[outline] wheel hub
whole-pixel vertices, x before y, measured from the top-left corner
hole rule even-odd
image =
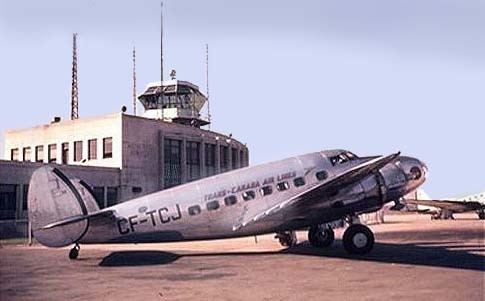
[[[361,248],[365,247],[368,241],[367,237],[365,234],[361,233],[356,233],[352,239],[352,240],[354,244],[357,248]]]

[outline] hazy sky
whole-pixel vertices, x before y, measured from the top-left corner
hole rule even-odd
[[[424,188],[433,197],[444,197],[485,190],[485,1],[382,0],[328,1],[164,1],[164,54],[166,79],[171,69],[176,69],[178,79],[194,82],[205,92],[205,43],[210,47],[210,83],[213,130],[233,135],[250,147],[251,165],[323,149],[342,148],[351,150],[360,155],[388,154],[400,150],[407,155],[418,157],[429,165],[430,173]],[[55,116],[69,118],[72,32],[78,32],[79,110],[80,118],[118,112],[123,104],[131,110],[131,52],[134,44],[137,49],[138,93],[142,92],[147,82],[159,80],[160,1],[16,1],[0,0],[0,130],[27,127],[49,122]],[[0,147],[3,158],[3,133]]]

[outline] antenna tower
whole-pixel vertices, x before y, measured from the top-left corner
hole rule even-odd
[[[160,40],[160,72],[161,88],[159,100],[160,104],[161,112],[161,116],[162,122],[164,117],[163,114],[163,97],[164,93],[163,88],[163,2],[161,2],[161,16],[160,14],[161,20]]]
[[[133,46],[133,105],[134,113],[135,117],[137,115],[136,100],[137,100],[136,97],[136,53],[135,46]]]
[[[77,45],[76,41],[77,37],[77,33],[73,33],[73,46],[72,67],[72,77],[71,98],[71,120],[77,119],[79,118],[78,113],[78,90],[77,69]]]
[[[206,88],[207,106],[207,116],[209,124],[208,123],[208,128],[210,131],[211,127],[211,118],[210,107],[209,88],[209,55],[208,44],[206,44]]]

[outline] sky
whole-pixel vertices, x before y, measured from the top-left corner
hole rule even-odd
[[[205,93],[205,44],[209,44],[209,66],[212,130],[233,136],[249,146],[251,165],[324,149],[343,148],[360,155],[385,155],[398,151],[426,162],[430,171],[423,187],[432,198],[445,198],[485,190],[485,1],[469,0],[372,0],[234,1],[212,0],[202,1],[164,0],[164,78],[175,68],[178,79],[192,81]],[[124,104],[132,111],[132,47],[137,46],[137,92],[142,93],[147,83],[160,79],[160,2],[151,0],[133,1],[74,1],[70,0],[20,1],[0,0],[0,157],[4,157],[3,131],[48,123],[56,115],[68,120],[70,114],[71,62],[72,32],[78,32],[79,114],[81,118],[118,112]]]

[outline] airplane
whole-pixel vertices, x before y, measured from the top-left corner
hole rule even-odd
[[[453,214],[466,212],[475,211],[481,220],[485,219],[485,192],[481,192],[476,194],[455,198],[452,198],[444,200],[432,200],[423,190],[419,189],[415,192],[403,198],[402,202],[406,204],[415,205],[415,209],[409,211],[415,211],[422,213],[431,214],[431,220],[442,219],[454,219]]]
[[[403,196],[419,187],[425,180],[427,166],[419,160],[396,153],[386,156],[359,157],[347,150],[326,150],[293,157],[270,163],[242,168],[184,184],[143,196],[102,209],[98,208],[90,186],[82,180],[70,178],[54,165],[46,165],[34,171],[30,181],[28,197],[28,210],[34,237],[43,245],[49,247],[62,247],[74,245],[69,254],[70,260],[78,257],[81,244],[120,243],[149,243],[231,238],[276,233],[282,246],[292,246],[297,243],[295,230],[308,229],[308,240],[313,247],[328,247],[334,242],[334,234],[330,223],[344,218],[349,224],[344,233],[342,240],[344,249],[351,254],[367,254],[374,246],[374,235],[368,227],[358,222],[357,214],[376,211],[389,202],[397,202]]]

